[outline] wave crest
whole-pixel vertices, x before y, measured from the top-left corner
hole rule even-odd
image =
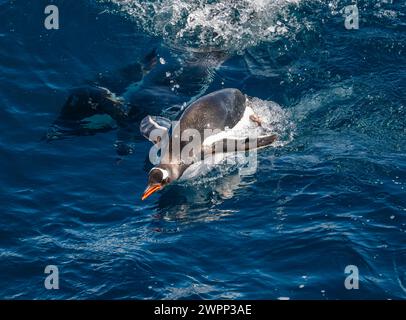
[[[153,35],[162,37],[170,45],[193,48],[205,48],[238,51],[257,44],[262,41],[266,41],[280,37],[303,27],[309,27],[309,24],[297,21],[294,15],[290,13],[290,9],[296,7],[302,0],[225,0],[218,1],[212,0],[187,1],[181,0],[160,0],[156,1],[144,0],[99,0],[101,2],[114,4],[114,11],[123,13],[132,19],[144,30]]]

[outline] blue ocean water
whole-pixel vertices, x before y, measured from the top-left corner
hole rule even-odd
[[[62,0],[48,1],[2,0],[0,4],[0,99],[1,103],[0,172],[0,299],[365,299],[404,299],[406,295],[406,53],[406,7],[404,1],[358,1],[359,30],[346,30],[341,9],[353,2],[339,0],[199,1],[195,0],[119,1]],[[149,142],[139,135],[136,119],[132,138],[123,137],[119,127],[94,134],[72,135],[50,141],[43,139],[54,123],[72,88],[91,82],[104,72],[112,75],[109,90],[136,104],[138,114],[167,114],[171,107],[182,105],[197,96],[223,88],[234,87],[252,97],[279,104],[285,117],[281,123],[289,133],[282,145],[259,150],[257,172],[241,176],[238,171],[216,172],[191,182],[174,184],[143,202],[139,199],[147,183]],[[141,81],[128,74],[117,80],[120,70],[140,61],[155,47],[159,58],[155,66]],[[58,5],[60,18],[59,30],[46,30],[44,8],[50,4]],[[60,290],[46,290],[44,269],[48,264],[59,267]],[[344,285],[347,265],[356,265],[359,271],[359,289],[347,290]]]

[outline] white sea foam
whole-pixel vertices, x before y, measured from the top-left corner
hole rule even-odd
[[[261,119],[262,126],[255,129],[255,130],[259,130],[257,136],[264,135],[263,128],[266,130],[265,134],[270,134],[274,133],[278,135],[278,140],[271,145],[275,146],[283,146],[292,141],[295,133],[296,128],[291,115],[290,111],[283,109],[280,105],[273,101],[262,100],[258,98],[254,97],[247,98],[247,105],[251,107],[259,118]]]
[[[295,39],[296,35],[303,30],[316,30],[326,16],[338,16],[343,15],[343,10],[350,2],[345,0],[204,0],[95,0],[100,3],[109,4],[107,11],[120,13],[131,19],[142,29],[149,34],[162,37],[167,44],[184,48],[203,50],[225,50],[235,52],[241,52],[245,49],[256,45],[262,42],[272,41],[281,37]],[[375,18],[387,17],[393,19],[399,18],[399,13],[393,10],[389,1],[373,1],[360,4],[360,9],[365,15],[367,11]],[[324,13],[320,17],[320,12]]]
[[[309,25],[301,21],[297,21],[294,15],[289,14],[289,9],[299,5],[303,0],[191,0],[158,0],[154,1],[146,0],[98,0],[104,2],[114,3],[115,11],[123,13],[135,21],[142,29],[151,34],[162,37],[167,43],[177,46],[193,48],[214,48],[223,50],[240,51],[250,46],[256,45],[260,42],[274,39],[280,36]]]

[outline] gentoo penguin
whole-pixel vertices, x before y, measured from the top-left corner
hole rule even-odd
[[[250,106],[246,104],[246,96],[237,89],[228,88],[205,95],[189,105],[180,116],[179,120],[172,129],[172,135],[169,139],[169,132],[170,122],[164,118],[147,116],[141,123],[140,130],[145,137],[155,144],[162,144],[163,140],[167,141],[166,147],[161,146],[161,159],[159,164],[150,170],[147,187],[142,197],[142,201],[171,182],[180,178],[187,168],[193,163],[193,159],[199,161],[203,155],[217,152],[221,148],[220,152],[229,152],[242,151],[265,146],[274,142],[278,136],[274,134],[269,134],[257,137],[254,146],[247,136],[236,137],[237,132],[251,125],[261,126],[261,121]],[[198,146],[190,150],[193,154],[188,154],[187,164],[182,157],[182,151],[190,141],[183,141],[182,134],[189,129],[202,137]],[[179,143],[177,147],[173,144]]]

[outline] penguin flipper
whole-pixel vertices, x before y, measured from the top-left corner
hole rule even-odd
[[[141,121],[140,126],[140,131],[143,136],[155,144],[159,142],[166,135],[167,135],[169,130],[171,126],[171,121],[165,117],[157,116],[152,116],[148,115]]]
[[[275,142],[278,138],[278,134],[271,134],[267,135],[261,136],[251,139],[248,137],[238,138],[230,137],[217,141],[210,146],[205,148],[205,152],[213,153],[217,152],[221,152],[225,153],[230,152],[235,152],[252,150],[267,146]]]

